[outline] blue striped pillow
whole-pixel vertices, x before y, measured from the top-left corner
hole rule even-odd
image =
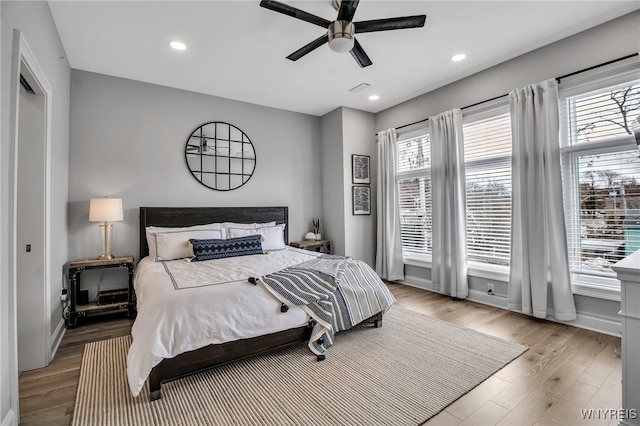
[[[261,235],[250,235],[236,238],[224,239],[191,239],[189,240],[193,247],[194,258],[191,261],[203,261],[231,257],[259,254],[263,254],[261,239]]]

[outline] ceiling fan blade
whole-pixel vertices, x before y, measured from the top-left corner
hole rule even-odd
[[[357,7],[360,0],[346,1],[348,0],[342,0],[340,4],[337,20],[342,20],[352,22]]]
[[[280,13],[305,21],[322,27],[326,29],[331,22],[325,19],[301,10],[274,0],[261,0],[260,6],[271,10]]]
[[[418,15],[416,16],[412,16],[392,18],[355,22],[355,33],[359,33],[383,31],[413,28],[423,27],[426,20],[426,15]]]
[[[355,41],[354,46],[350,52],[352,56],[361,68],[363,68],[372,65],[372,62],[362,47],[357,40],[353,40]]]
[[[294,62],[299,59],[305,55],[311,52],[324,44],[328,42],[328,34],[324,34],[315,40],[311,42],[286,57]]]

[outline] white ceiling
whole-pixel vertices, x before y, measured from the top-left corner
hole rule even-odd
[[[322,46],[296,62],[287,60],[286,56],[324,33],[323,29],[315,25],[259,7],[260,1],[68,1],[49,0],[50,8],[72,68],[121,77],[273,107],[321,116],[341,105],[371,112],[377,112],[537,48],[638,9],[639,1],[391,1],[361,0],[353,21],[422,14],[427,14],[425,28],[359,34],[357,38],[374,64],[361,70],[349,53],[334,53],[326,46]],[[316,1],[283,0],[282,2],[330,20],[337,16],[330,0]],[[168,47],[171,40],[180,40],[187,44],[187,50],[180,52]],[[372,87],[355,95],[348,90],[361,83],[369,83]],[[449,58],[459,51],[468,54],[465,61],[454,63]],[[368,101],[368,96],[375,93],[381,97],[377,102]]]

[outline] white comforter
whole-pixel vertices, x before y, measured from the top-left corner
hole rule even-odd
[[[280,313],[281,303],[259,283],[256,287],[247,281],[249,276],[259,277],[311,259],[318,253],[288,248],[281,251],[273,251],[267,254],[237,257],[200,262],[190,262],[186,260],[155,262],[148,257],[141,260],[137,267],[134,285],[136,289],[138,314],[132,329],[133,341],[128,353],[127,366],[128,381],[133,396],[139,394],[152,368],[165,358],[170,358],[187,351],[198,349],[207,345],[254,337],[302,326],[308,322],[309,317],[300,307],[293,307],[285,314]]]

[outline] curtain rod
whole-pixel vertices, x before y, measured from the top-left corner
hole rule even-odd
[[[557,77],[555,78],[558,83],[563,79],[588,71],[604,66],[624,60],[634,57],[639,55],[639,53],[635,53],[623,57],[612,60],[577,71]],[[508,96],[508,94],[504,94],[495,97],[472,104],[461,108],[461,110],[467,109],[476,106],[502,98]],[[406,124],[396,127],[396,130],[400,129],[424,122],[428,121],[429,117],[416,121],[412,123]]]

